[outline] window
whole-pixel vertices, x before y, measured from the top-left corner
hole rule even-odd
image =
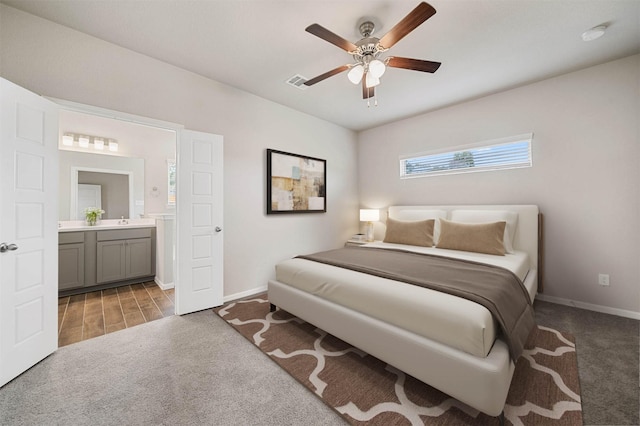
[[[176,202],[176,160],[167,160],[168,168],[168,201],[167,199],[168,206],[175,206]]]
[[[488,141],[472,145],[420,154],[416,154],[400,157],[400,179],[474,172],[530,167],[532,166],[531,146],[533,134],[532,133]]]

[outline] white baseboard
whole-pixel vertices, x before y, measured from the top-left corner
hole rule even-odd
[[[267,291],[267,285],[266,285],[259,287],[249,290],[237,293],[230,295],[224,296],[224,303],[226,303],[230,301],[241,299],[247,297],[253,296],[257,294],[262,293]]]
[[[155,276],[154,281],[162,290],[165,290],[173,288],[174,288],[174,284],[173,282],[169,283],[164,283],[156,277]]]
[[[545,295],[540,293],[536,295],[536,300],[540,300],[552,303],[584,309],[592,311],[624,317],[633,319],[640,320],[640,312],[626,310],[588,303],[552,296]]]

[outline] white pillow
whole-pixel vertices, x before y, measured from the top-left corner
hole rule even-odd
[[[515,235],[518,217],[518,213],[510,211],[500,210],[452,210],[450,221],[466,223],[484,223],[501,221],[505,221],[506,223],[504,234],[504,241],[505,251],[508,253],[514,253],[513,240]]]
[[[403,209],[395,211],[393,216],[389,215],[393,219],[407,221],[417,221],[433,219],[435,220],[433,238],[434,246],[437,242],[440,234],[440,225],[439,218],[447,219],[447,211],[434,209]]]

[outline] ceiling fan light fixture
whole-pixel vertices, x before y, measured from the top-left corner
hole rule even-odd
[[[360,64],[357,65],[353,67],[352,67],[348,74],[348,78],[352,83],[357,85],[361,82],[364,72],[364,67]]]
[[[377,59],[373,59],[369,64],[369,73],[378,79],[385,73],[386,69],[386,68],[385,64],[381,61]]]
[[[358,29],[362,38],[354,43],[343,38],[318,24],[311,24],[304,30],[336,46],[352,56],[354,63],[340,66],[303,83],[307,86],[311,86],[330,77],[348,70],[348,79],[354,84],[362,83],[362,97],[370,106],[370,99],[374,98],[374,105],[378,103],[374,88],[381,83],[380,79],[386,71],[386,67],[399,68],[432,73],[436,71],[441,64],[437,62],[408,58],[390,56],[382,60],[377,58],[436,13],[435,9],[425,1],[421,1],[414,9],[380,38],[372,36],[376,26],[373,21],[368,18],[361,18]]]
[[[371,88],[376,86],[380,84],[380,79],[376,77],[371,73],[367,73],[366,77],[366,81],[365,83],[367,88]]]

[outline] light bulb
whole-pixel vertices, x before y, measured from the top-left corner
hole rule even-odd
[[[366,76],[366,86],[367,88],[371,88],[376,86],[380,84],[380,80],[372,74],[371,73],[367,73]]]
[[[377,59],[373,59],[369,64],[369,71],[374,77],[379,78],[385,73],[386,69],[386,67],[383,62]]]

